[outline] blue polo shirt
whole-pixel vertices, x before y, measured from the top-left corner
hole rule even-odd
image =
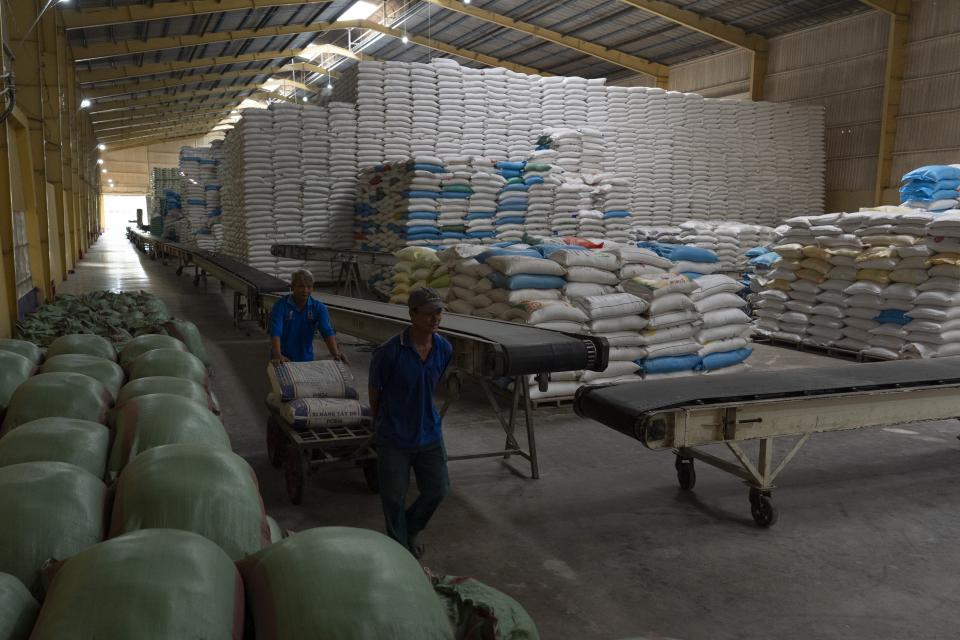
[[[272,309],[270,337],[280,337],[282,355],[296,362],[314,361],[313,344],[313,337],[317,330],[324,339],[334,335],[327,308],[322,302],[310,297],[302,310],[297,308],[290,294],[276,301]]]
[[[433,334],[433,346],[426,360],[422,359],[410,340],[409,330],[405,330],[376,348],[370,366],[369,385],[380,392],[379,411],[375,419],[375,425],[378,442],[404,450],[418,450],[435,444],[442,439],[441,419],[433,400],[434,392],[452,357],[452,345],[439,334]]]

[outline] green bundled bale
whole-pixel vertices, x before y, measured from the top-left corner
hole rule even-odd
[[[30,342],[24,340],[10,339],[0,339],[0,351],[6,351],[18,354],[28,359],[36,365],[42,361],[43,357],[43,352],[38,346]]]
[[[171,444],[146,451],[132,459],[119,478],[111,522],[110,537],[141,529],[164,528],[186,530],[202,535],[216,543],[235,561],[270,545],[271,536],[254,472],[241,457],[229,451],[196,444]]]
[[[201,385],[189,379],[169,376],[151,376],[130,381],[122,387],[115,403],[117,408],[121,407],[134,398],[157,393],[177,395],[200,403],[216,414],[220,414],[220,408],[215,396]]]
[[[184,397],[170,394],[150,394],[132,399],[113,412],[112,419],[115,429],[115,437],[108,467],[110,472],[119,473],[130,461],[142,452],[164,445],[190,443],[199,444],[228,451],[232,450],[229,438],[220,420],[205,405]]]
[[[170,315],[163,302],[151,294],[143,292],[121,292],[100,291],[77,295],[61,294],[53,301],[43,305],[18,324],[20,337],[42,346],[48,346],[59,337],[68,334],[91,334],[100,336],[118,344],[124,343],[143,327],[160,325],[169,319]]]
[[[0,351],[0,416],[5,412],[15,391],[19,387],[31,376],[35,369],[35,364],[25,357],[11,351]]]
[[[0,571],[11,574],[16,577],[35,593],[40,591],[40,568],[49,558],[60,559],[67,558],[104,539],[105,503],[107,488],[99,478],[74,465],[61,462],[28,462],[0,468],[0,548]]]
[[[61,336],[52,342],[47,351],[47,358],[68,354],[83,354],[103,358],[115,362],[117,358],[116,350],[110,342],[104,338],[97,335],[87,334],[72,334]]]
[[[189,379],[207,388],[209,382],[207,369],[201,360],[190,353],[172,349],[155,349],[142,354],[132,361],[129,366],[129,379],[134,380],[146,377],[167,376]]]
[[[23,584],[15,577],[6,573],[0,573],[0,639],[7,640],[28,640],[39,610],[39,605]]]
[[[191,353],[197,357],[208,367],[210,366],[210,360],[203,344],[203,340],[199,331],[193,323],[185,320],[173,319],[163,325],[168,334],[180,340],[187,345]]]
[[[120,363],[124,368],[128,367],[130,363],[140,355],[149,351],[157,349],[170,349],[184,351],[188,350],[187,346],[181,341],[176,338],[167,335],[153,334],[147,334],[133,337],[123,348],[120,354]]]
[[[40,373],[28,379],[17,388],[10,400],[1,432],[5,433],[22,424],[45,417],[61,417],[88,420],[105,424],[106,414],[110,406],[111,400],[110,392],[97,379],[79,373],[67,372]]]
[[[91,640],[114,639],[162,640],[235,640],[243,636],[243,584],[235,566],[229,557],[213,543],[199,535],[181,531],[154,529],[134,532],[93,546],[57,566],[30,640]]]
[[[434,589],[446,604],[448,615],[456,630],[456,638],[494,640],[539,640],[539,635],[533,620],[521,605],[511,597],[472,578],[452,576],[434,577]]]
[[[0,439],[0,468],[26,462],[55,461],[69,463],[85,470],[96,477],[104,477],[109,446],[110,432],[104,425],[95,422],[66,418],[43,418],[22,425]]]
[[[78,373],[89,376],[101,382],[110,394],[112,404],[124,384],[125,376],[122,367],[113,361],[97,356],[82,354],[63,354],[49,357],[41,367],[40,373],[69,372]]]
[[[381,640],[452,640],[454,636],[443,606],[419,564],[403,546],[376,531],[346,527],[323,527],[297,533],[239,562],[258,640],[290,640],[306,638],[322,638],[332,640],[358,640],[370,638]]]

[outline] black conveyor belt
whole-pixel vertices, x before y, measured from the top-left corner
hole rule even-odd
[[[258,290],[259,293],[273,293],[286,291],[290,289],[289,284],[280,279],[226,256],[212,254],[208,251],[191,247],[189,251],[199,258],[223,270],[232,274]]]
[[[619,431],[630,433],[639,420],[645,416],[692,405],[732,404],[757,400],[828,395],[941,385],[960,384],[960,356],[921,360],[906,360],[844,365],[816,368],[790,369],[778,373],[762,372],[666,379],[597,387],[581,387],[576,395],[574,407],[577,415],[595,420]],[[958,398],[958,415],[960,415],[960,398]]]
[[[469,335],[498,345],[502,356],[502,370],[495,373],[502,376],[531,375],[541,373],[583,370],[602,370],[606,368],[608,353],[608,346],[605,339],[587,336],[576,336],[515,323],[449,313],[445,313],[441,325],[441,333],[446,331]],[[330,307],[385,317],[401,322],[409,322],[408,311],[405,306],[325,294],[317,297]]]

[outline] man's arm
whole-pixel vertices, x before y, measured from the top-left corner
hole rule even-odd
[[[283,318],[282,307],[279,303],[274,305],[271,311],[271,324],[270,328],[271,342],[271,360],[276,363],[290,361],[282,353],[281,338],[283,327]]]
[[[347,357],[340,349],[333,330],[326,306],[321,303],[317,322],[318,330],[325,343],[328,350],[333,359],[348,363]]]
[[[371,412],[371,418],[375,419],[378,415],[380,404],[380,391],[371,386],[368,389],[369,401]]]
[[[324,341],[330,354],[334,360],[337,360],[347,364],[349,363],[345,353],[340,350],[335,336],[333,335],[324,338]]]

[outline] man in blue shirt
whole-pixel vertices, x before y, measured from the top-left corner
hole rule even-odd
[[[376,434],[380,491],[388,535],[407,547],[418,559],[424,552],[419,535],[447,493],[449,485],[447,458],[441,431],[441,419],[433,400],[434,391],[452,358],[452,345],[438,333],[444,305],[436,289],[424,288],[410,294],[408,303],[411,326],[376,349],[371,362],[369,380],[369,396]],[[410,507],[405,507],[411,468],[415,474],[419,495]]]
[[[271,316],[271,359],[275,362],[306,362],[314,360],[313,337],[318,330],[334,360],[347,361],[339,348],[326,306],[321,302],[311,297],[313,286],[313,275],[305,269],[294,271],[291,277],[291,294],[280,299],[273,306]]]

